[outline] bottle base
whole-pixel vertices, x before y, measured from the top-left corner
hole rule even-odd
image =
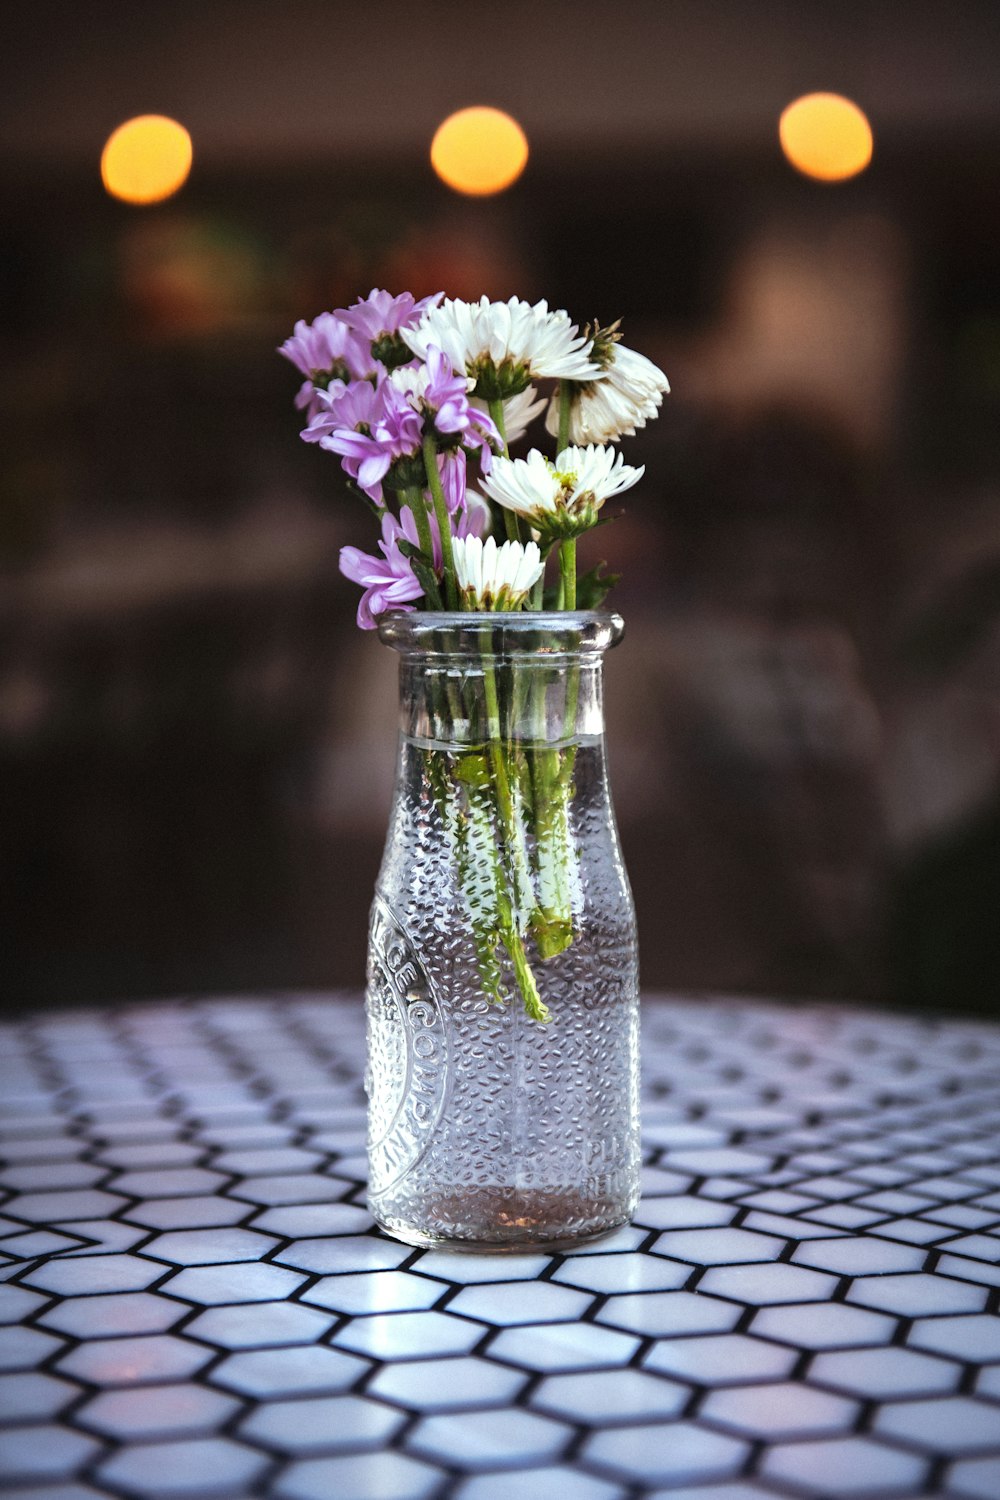
[[[398,1211],[402,1205],[370,1202],[369,1207],[380,1228],[390,1236],[413,1246],[486,1254],[511,1254],[535,1252],[565,1252],[604,1239],[629,1222],[633,1205],[612,1204],[571,1192],[490,1188],[438,1192],[419,1203],[410,1203],[408,1215]]]

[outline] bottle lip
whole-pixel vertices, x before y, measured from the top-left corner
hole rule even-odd
[[[624,621],[617,612],[596,611],[441,612],[429,611],[391,611],[379,618],[378,637],[385,644],[402,653],[454,655],[534,655],[548,658],[554,655],[598,655],[618,644],[624,633]]]

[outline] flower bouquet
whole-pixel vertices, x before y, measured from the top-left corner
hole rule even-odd
[[[305,376],[295,404],[306,414],[302,439],[334,454],[380,530],[376,552],[343,547],[340,570],[363,588],[356,619],[401,653],[403,734],[392,820],[372,916],[368,986],[371,1197],[380,1223],[417,1243],[569,1242],[621,1219],[634,1175],[635,1089],[630,1080],[615,1106],[586,1057],[601,1049],[634,1074],[637,980],[634,918],[607,789],[601,732],[600,657],[622,632],[619,618],[598,609],[616,578],[600,566],[578,577],[577,539],[606,520],[606,503],[642,477],[611,444],[654,418],[669,385],[653,363],[622,345],[618,325],[579,328],[545,303],[465,301],[375,291],[353,305],[299,324],[280,350]],[[576,1120],[585,1094],[593,1112],[579,1121],[579,1162],[569,1170],[541,1138],[528,1150],[511,1147],[511,1121],[537,1089],[536,1122],[564,1110],[559,1092],[573,1083],[572,1048],[583,1068],[563,1113]],[[495,1150],[458,1167],[441,1140],[446,1101],[457,1140],[494,1141]],[[554,442],[513,458],[510,450],[540,418]],[[631,1018],[613,1042],[600,1035],[617,1006]],[[615,1157],[593,1178],[595,1141]],[[486,1195],[474,1213],[459,1179]],[[585,1209],[577,1189],[590,1173]]]

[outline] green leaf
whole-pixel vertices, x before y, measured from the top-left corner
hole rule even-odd
[[[577,608],[581,610],[592,610],[600,607],[610,590],[619,583],[622,575],[618,573],[602,573],[602,569],[606,567],[606,562],[602,560],[591,570],[577,579]]]
[[[397,544],[400,551],[410,561],[413,572],[423,590],[429,606],[432,610],[439,611],[443,610],[443,605],[436,575],[426,555],[419,547],[404,539],[400,539]]]

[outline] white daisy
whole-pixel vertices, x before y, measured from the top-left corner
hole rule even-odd
[[[492,535],[484,541],[479,537],[472,535],[463,538],[454,538],[452,544],[456,578],[465,607],[474,610],[510,611],[519,607],[543,572],[544,566],[537,544],[506,541],[499,547]]]
[[[666,376],[646,357],[616,342],[610,342],[596,350],[597,358],[606,364],[600,379],[581,383],[573,392],[570,411],[569,437],[576,443],[604,443],[634,433],[656,415],[669,386]],[[559,399],[555,395],[550,402],[545,424],[548,431],[556,436],[559,425]]]
[[[528,426],[546,407],[546,399],[542,397],[536,399],[537,393],[535,386],[528,386],[525,390],[504,401],[503,412],[505,432],[508,445],[514,444],[524,436]],[[470,404],[483,411],[488,411],[488,403],[478,398],[472,398]]]
[[[594,525],[599,511],[607,499],[632,487],[643,475],[645,466],[635,467],[625,464],[621,454],[608,446],[591,445],[586,447],[568,446],[552,462],[535,448],[523,459],[495,458],[489,475],[481,480],[482,489],[498,504],[525,518],[544,542],[577,535]]]
[[[514,297],[505,302],[493,302],[484,296],[476,304],[447,298],[438,306],[425,311],[416,327],[400,330],[404,339],[417,356],[426,359],[428,346],[436,346],[445,353],[456,370],[463,370],[476,382],[475,394],[488,400],[506,399],[523,391],[534,378],[562,378],[588,382],[601,376],[601,367],[590,358],[591,341],[580,333],[565,311],[550,311],[545,300],[533,305]]]

